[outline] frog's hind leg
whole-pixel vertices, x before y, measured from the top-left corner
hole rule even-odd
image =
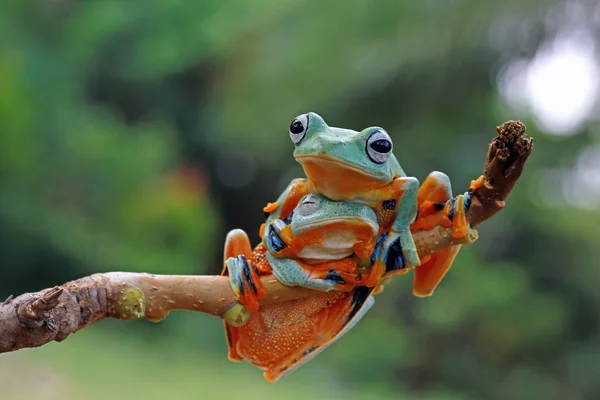
[[[298,339],[306,338],[295,349],[283,357],[275,359],[265,367],[264,378],[270,382],[274,382],[286,376],[309,361],[354,327],[358,322],[374,304],[373,289],[361,286],[356,288],[350,293],[339,294],[339,292],[332,292],[325,295],[301,300],[308,304],[304,305],[309,312],[315,309],[320,310],[315,313],[304,318],[297,319],[294,325],[271,330],[270,334],[276,336],[280,335],[285,343],[288,339],[290,333],[295,333],[291,336]]]
[[[419,226],[423,229],[431,229],[438,223],[428,226],[427,219],[434,221],[439,221],[439,210],[446,214],[441,218],[448,218],[449,212],[452,223],[453,233],[462,229],[464,225],[466,229],[465,206],[463,196],[452,199],[451,183],[447,175],[437,171],[431,173],[421,186],[418,193],[419,215],[414,225]],[[420,297],[431,296],[434,291],[450,268],[461,246],[455,245],[431,254],[420,266],[416,267],[413,283],[413,295]]]
[[[225,276],[229,276],[231,285],[238,299],[247,307],[248,311],[254,310],[258,310],[259,305],[258,300],[266,295],[266,292],[260,281],[257,271],[252,264],[254,259],[250,244],[248,237],[244,231],[237,229],[229,232],[226,238],[224,253],[224,268],[221,275]],[[239,340],[239,328],[225,321],[224,324],[228,346],[228,358],[232,361],[242,361],[244,357],[239,354],[237,347]]]
[[[254,264],[253,255],[249,239],[246,233],[238,228],[229,232],[226,238],[224,254],[225,265],[223,270],[222,275],[229,275],[231,286],[239,301],[246,306],[249,312],[256,312],[260,307],[259,300],[266,297],[266,291],[259,278],[259,272]]]

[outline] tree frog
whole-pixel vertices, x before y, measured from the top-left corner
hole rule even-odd
[[[370,207],[360,203],[332,201],[321,195],[309,194],[303,198],[280,231],[289,243],[280,251],[286,253],[291,257],[276,257],[270,254],[262,242],[251,252],[248,236],[241,230],[233,230],[227,236],[224,255],[225,267],[223,274],[229,274],[234,291],[252,313],[249,320],[242,326],[234,326],[225,321],[230,360],[235,361],[247,360],[265,371],[264,376],[268,381],[273,382],[288,374],[312,358],[352,328],[374,303],[373,295],[378,288],[358,286],[362,274],[356,254],[368,258],[372,253],[377,241],[379,227],[376,212]],[[258,298],[262,296],[259,275],[271,273],[283,284],[317,287],[316,295],[284,303],[265,305],[258,309]]]
[[[284,285],[309,287],[322,291],[338,290],[347,291],[367,282],[362,277],[364,271],[358,271],[357,261],[368,262],[367,268],[371,265],[369,260],[374,251],[380,230],[376,213],[370,206],[354,202],[335,202],[317,194],[309,194],[302,199],[297,207],[286,220],[272,220],[267,228],[261,228],[261,236],[265,236],[264,231],[269,229],[268,240],[279,250],[273,255],[263,243],[252,252],[249,238],[242,230],[233,230],[227,235],[225,249],[225,268],[223,273],[229,275],[232,287],[242,304],[245,304],[250,312],[255,312],[259,309],[258,301],[267,294],[259,280],[259,275],[271,273]]]
[[[338,290],[350,290],[359,285],[367,285],[370,267],[372,263],[370,259],[374,252],[380,230],[376,213],[371,207],[361,203],[331,201],[322,195],[310,194],[302,198],[299,204],[286,221],[278,219],[273,221],[267,226],[269,240],[278,248],[277,252],[267,251],[266,256],[276,278],[285,285],[310,287],[321,291]]]

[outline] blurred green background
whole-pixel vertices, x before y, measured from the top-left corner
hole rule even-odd
[[[354,330],[304,367],[277,384],[266,384],[257,368],[227,361],[221,320],[204,315],[178,312],[162,323],[103,321],[59,343],[0,356],[1,399],[195,399],[214,398],[279,399],[284,398],[461,400],[465,399],[600,399],[599,268],[600,245],[600,115],[598,95],[600,76],[600,7],[596,1],[452,0],[372,1],[258,0],[147,1],[3,0],[0,13],[0,297],[37,290],[96,272],[116,270],[182,274],[219,274],[223,240],[228,229],[243,228],[257,243],[263,205],[275,199],[291,178],[301,176],[287,131],[294,116],[313,110],[332,125],[357,129],[381,125],[394,137],[395,152],[405,170],[422,181],[432,169],[447,172],[460,192],[482,171],[488,143],[495,135],[495,127],[508,119],[522,119],[537,147],[505,210],[479,228],[481,240],[461,252],[452,270],[431,299],[412,298],[410,275],[396,279],[377,299],[375,306]]]

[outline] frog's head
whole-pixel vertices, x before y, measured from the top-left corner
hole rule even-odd
[[[300,235],[321,228],[341,223],[347,225],[348,229],[352,227],[366,227],[369,231],[371,236],[375,236],[379,228],[375,211],[367,205],[356,202],[338,202],[332,201],[321,195],[317,194],[309,194],[302,198],[293,213],[291,219],[291,229],[294,235]]]
[[[396,177],[405,175],[392,151],[393,147],[392,140],[385,130],[379,127],[369,127],[359,132],[347,129],[329,127],[319,115],[313,112],[299,116],[292,121],[289,132],[292,140],[295,145],[294,157],[302,166],[307,177],[319,192],[334,200],[351,200],[362,193],[373,190],[389,183]]]

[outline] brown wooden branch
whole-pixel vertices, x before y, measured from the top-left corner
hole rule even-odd
[[[484,173],[484,183],[474,194],[472,204],[467,215],[467,219],[473,228],[490,218],[504,207],[506,199],[521,175],[527,160],[533,149],[533,138],[524,136],[526,129],[525,125],[519,121],[509,121],[496,128],[498,135],[490,144],[488,151]]]
[[[14,351],[22,348],[37,347],[52,341],[62,341],[71,334],[103,318],[132,319],[144,318],[156,322],[166,318],[171,310],[191,310],[222,317],[237,303],[226,276],[188,276],[156,275],[141,273],[113,272],[92,275],[53,288],[10,298],[0,304],[0,353]],[[483,185],[473,193],[472,205],[467,214],[467,219],[472,226],[478,225],[503,208],[507,197],[522,173],[525,163],[533,148],[532,139],[524,137],[525,127],[521,122],[509,121],[497,128],[498,135],[490,145],[485,168]],[[438,228],[431,231],[414,233],[420,257],[457,243],[471,243],[477,239],[477,231],[471,230],[465,239],[454,239],[448,229]],[[286,301],[307,296],[314,292],[309,289],[283,286],[270,275],[261,279],[269,294],[262,304]]]

